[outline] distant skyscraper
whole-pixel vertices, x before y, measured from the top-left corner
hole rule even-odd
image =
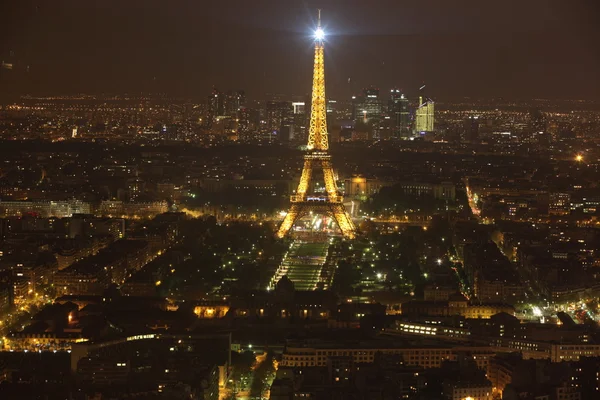
[[[296,115],[304,115],[306,112],[306,106],[305,102],[293,102],[292,104],[293,110],[293,114]]]
[[[395,137],[405,137],[409,136],[410,130],[409,102],[405,95],[398,89],[392,89],[390,93],[390,99],[388,105],[388,112],[390,119],[390,127],[392,131],[392,135]]]
[[[247,134],[250,132],[250,111],[247,107],[242,107],[238,112],[238,121],[237,130],[238,134],[242,135]]]
[[[293,111],[293,107],[291,102],[283,101],[268,101],[266,104],[266,114],[267,130],[271,133],[275,132],[279,132],[284,125],[291,125],[293,120],[292,115]]]
[[[219,91],[216,87],[213,87],[212,93],[208,96],[207,107],[207,118],[206,125],[211,126],[213,122],[216,117],[224,115],[224,97],[223,93]]]
[[[329,113],[333,113],[337,111],[337,101],[335,100],[330,100],[327,100],[326,107],[326,112]]]
[[[547,120],[545,114],[541,110],[537,109],[532,109],[529,113],[530,122],[529,125],[529,130],[530,136],[524,139],[524,141],[532,142],[545,143],[550,141],[550,135],[547,134]]]
[[[361,121],[366,122],[373,119],[380,120],[383,116],[383,108],[381,100],[379,96],[379,89],[373,88],[372,87],[363,90],[363,96],[358,98],[353,98],[353,118],[357,121]]]
[[[245,106],[246,100],[245,92],[242,90],[238,90],[236,91],[229,91],[224,98],[224,115],[234,117],[236,117],[239,110]]]
[[[327,123],[329,127],[331,127],[335,125],[337,120],[337,117],[338,105],[336,100],[330,100],[332,99],[326,101],[326,113]]]
[[[361,116],[359,117],[360,110],[362,109],[362,97],[356,96],[352,96],[351,105],[352,118],[355,122],[356,121],[360,118],[364,118]]]
[[[465,120],[464,127],[464,133],[463,140],[468,142],[475,143],[479,141],[479,133],[480,121],[479,116],[470,116]]]
[[[293,112],[293,135],[292,139],[304,140],[306,139],[305,135],[307,128],[307,116],[306,110],[307,110],[305,102],[292,102]]]
[[[416,111],[415,120],[415,133],[428,132],[434,132],[434,102],[430,99],[424,96],[423,90],[425,86],[420,87],[420,93],[418,106]]]

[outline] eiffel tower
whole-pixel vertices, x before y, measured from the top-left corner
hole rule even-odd
[[[326,105],[324,71],[324,33],[321,27],[320,9],[319,12],[318,25],[315,35],[315,49],[312,94],[311,113],[307,150],[304,156],[304,165],[299,184],[295,195],[291,196],[291,206],[282,223],[277,233],[278,237],[282,238],[289,232],[297,220],[311,212],[329,216],[335,220],[344,237],[351,239],[355,237],[355,227],[343,203],[343,197],[339,194],[334,176],[330,154],[326,119]],[[308,194],[313,172],[318,167],[322,168],[326,194]]]

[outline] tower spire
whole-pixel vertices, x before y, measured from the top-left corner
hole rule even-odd
[[[318,13],[318,26],[315,32],[315,45],[314,62],[311,109],[308,143],[307,145],[309,150],[328,151],[328,137],[326,119],[325,79],[324,72],[324,33],[321,27],[321,11],[319,8]]]

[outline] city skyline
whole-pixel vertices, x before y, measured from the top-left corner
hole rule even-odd
[[[477,2],[451,2],[428,1],[415,4],[381,1],[375,3],[306,1],[284,5],[264,0],[250,5],[228,1],[207,6],[185,1],[175,3],[143,2],[88,4],[65,1],[52,5],[30,1],[1,5],[0,58],[13,66],[12,70],[3,69],[3,80],[16,94],[160,92],[201,98],[212,86],[245,89],[251,98],[263,99],[266,93],[307,94],[306,82],[310,82],[311,66],[307,60],[311,53],[309,32],[314,28],[315,10],[321,6],[328,18],[325,28],[328,34],[328,91],[333,98],[348,99],[364,87],[399,88],[413,94],[425,82],[439,98],[479,97],[597,99],[598,85],[592,77],[600,65],[600,56],[595,48],[598,32],[591,20],[598,6],[584,1],[570,2],[568,6],[556,1],[507,2],[481,5]]]
[[[223,1],[217,5],[207,1],[44,2],[26,0],[6,15],[0,7],[1,56],[0,71],[0,399],[274,400],[313,399],[501,400],[598,400],[600,377],[600,102],[588,99],[599,84],[593,78],[597,63],[591,5],[531,0],[524,4],[433,0],[410,4],[398,1]],[[542,99],[547,91],[579,100]]]

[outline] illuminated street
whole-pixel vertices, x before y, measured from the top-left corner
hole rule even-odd
[[[0,371],[0,400],[393,400],[600,400],[600,51],[599,1],[521,0],[455,2],[323,1],[30,1],[0,1]]]

